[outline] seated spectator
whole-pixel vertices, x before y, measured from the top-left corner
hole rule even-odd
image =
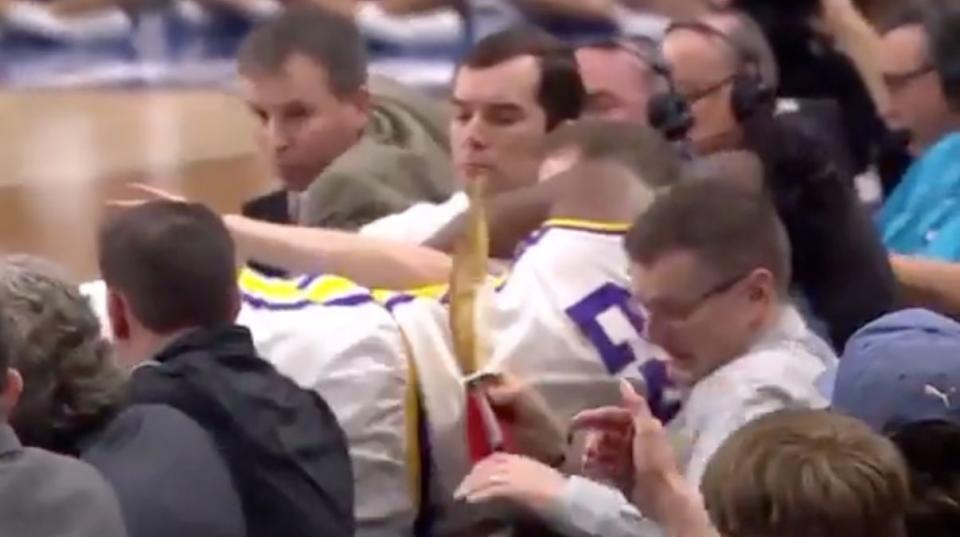
[[[867,322],[889,311],[893,305],[894,286],[891,270],[875,232],[861,206],[841,158],[826,145],[803,112],[772,115],[777,66],[761,33],[746,16],[725,12],[710,14],[703,22],[676,24],[663,41],[664,57],[672,66],[678,91],[690,101],[694,123],[689,137],[701,155],[743,149],[757,153],[764,167],[766,190],[770,193],[793,246],[794,283],[812,324],[824,323],[822,331],[841,350],[847,337]],[[847,300],[846,295],[869,296],[870,300]],[[857,271],[848,270],[850,264],[860,267]]]
[[[590,41],[576,50],[577,61],[587,94],[584,117],[634,122],[645,126],[648,122],[648,102],[651,95],[664,91],[658,65],[656,45],[623,40]]]
[[[7,342],[5,313],[0,313],[0,411],[4,423],[0,427],[0,472],[4,473],[0,487],[0,534],[12,536],[101,537],[127,537],[116,496],[96,470],[86,463],[34,448],[24,448],[8,422],[23,389],[23,380],[15,369],[10,368],[11,348]]]
[[[699,485],[705,468],[718,447],[738,428],[756,418],[782,408],[818,408],[827,403],[815,390],[814,381],[836,360],[827,347],[808,330],[798,313],[789,303],[789,245],[781,223],[767,200],[721,181],[693,181],[672,187],[638,218],[627,237],[625,246],[630,257],[634,297],[644,308],[650,341],[667,351],[670,377],[688,389],[683,408],[671,426],[685,444],[681,467],[686,481]],[[464,482],[459,494],[474,503],[500,497],[518,501],[550,520],[555,527],[570,535],[645,535],[658,531],[636,511],[629,509],[621,492],[579,477],[564,479],[554,470],[525,458],[495,456],[478,464]],[[600,432],[603,444],[618,445],[614,452],[625,453],[623,422],[608,433]],[[607,482],[619,483],[626,470],[618,466],[605,476]],[[602,422],[587,416],[577,424],[602,429]]]
[[[234,245],[218,216],[201,206],[172,202],[154,202],[127,210],[104,224],[99,237],[98,260],[107,288],[107,313],[120,362],[135,369],[129,382],[131,403],[171,405],[193,419],[210,434],[225,459],[242,501],[248,536],[354,535],[353,477],[344,434],[327,404],[316,394],[299,388],[256,354],[249,330],[234,324],[241,303],[236,278]]]
[[[893,313],[865,327],[850,342],[837,370],[832,398],[834,408],[864,421],[876,431],[887,435],[898,445],[910,469],[913,498],[907,519],[908,536],[929,537],[956,535],[960,530],[960,472],[955,455],[960,444],[960,366],[956,358],[960,347],[960,323],[925,310],[914,309]]]
[[[954,163],[960,154],[960,137],[955,131],[960,123],[957,109],[960,91],[953,67],[960,50],[960,12],[952,3],[931,1],[919,6],[909,6],[888,26],[892,29],[884,34],[884,67],[891,90],[892,104],[889,119],[892,128],[906,129],[910,134],[912,150],[920,157],[906,173],[902,182],[886,202],[878,217],[884,242],[894,253],[892,265],[907,302],[950,315],[960,315],[960,267],[956,263],[960,258],[960,222],[953,207],[959,176]]]
[[[627,385],[621,415],[633,423],[633,443],[631,452],[624,455],[631,459],[636,487],[631,497],[643,512],[666,528],[669,535],[700,537],[720,535],[732,537],[873,536],[904,537],[904,520],[910,499],[906,467],[895,446],[857,420],[836,414],[812,410],[782,410],[758,418],[732,434],[717,451],[706,470],[699,492],[683,480],[677,469],[673,448],[663,426],[649,414],[644,402]]]
[[[445,113],[427,98],[390,80],[374,77],[368,80],[366,55],[363,39],[353,22],[345,16],[307,5],[292,7],[250,34],[241,48],[238,61],[244,92],[254,112],[263,122],[263,136],[278,178],[284,183],[284,190],[247,203],[243,214],[272,221],[353,230],[380,217],[405,209],[417,201],[441,202],[451,193],[453,184],[449,176],[449,157]]]
[[[919,158],[908,170],[900,184],[886,201],[878,218],[884,242],[889,249],[899,254],[951,261],[960,261],[960,219],[954,205],[960,178],[960,170],[953,164],[960,156],[960,134],[955,133],[960,126],[960,82],[955,67],[960,57],[960,8],[929,4],[909,7],[887,26],[883,36],[884,76],[890,88],[891,104],[888,120],[891,129],[909,131],[911,152]]]
[[[24,391],[11,417],[11,424],[26,445],[78,457],[96,467],[116,491],[129,537],[242,537],[246,534],[240,502],[225,464],[207,433],[188,417],[171,407],[162,405],[133,405],[124,409],[126,375],[114,361],[109,343],[102,338],[98,320],[75,286],[64,279],[56,268],[32,257],[14,256],[0,259],[0,300],[10,328],[8,338],[14,366],[24,378]]]
[[[902,458],[893,444],[857,420],[823,411],[803,410],[783,410],[759,418],[739,429],[719,448],[707,467],[701,487],[704,503],[713,525],[721,535],[732,537],[801,537],[810,535],[856,537],[903,537],[904,517],[910,498],[907,472]]]
[[[461,186],[481,173],[487,177],[491,193],[503,193],[535,183],[542,156],[542,142],[547,133],[580,115],[584,106],[585,92],[574,55],[565,45],[534,27],[519,26],[490,36],[476,44],[461,62],[455,77],[452,98],[455,111],[449,127],[455,174]],[[361,228],[361,234],[422,243],[450,221],[467,209],[468,201],[465,194],[460,192],[441,205],[422,204],[402,213],[387,217]]]

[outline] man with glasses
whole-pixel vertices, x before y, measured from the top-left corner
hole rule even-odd
[[[933,44],[926,23],[934,14],[928,9],[911,7],[898,15],[887,27],[883,37],[880,61],[883,67],[883,77],[890,93],[891,101],[885,118],[890,128],[907,132],[910,136],[910,149],[913,154],[919,156],[960,125],[960,116],[951,104],[950,98],[946,93],[933,56]]]
[[[651,41],[611,39],[587,42],[576,49],[576,59],[587,93],[587,100],[583,117],[632,122],[643,125],[648,124],[648,102],[651,96],[666,89],[662,75],[658,72],[656,43]]]
[[[814,383],[836,360],[832,352],[808,328],[787,297],[790,279],[789,243],[775,210],[765,198],[727,180],[692,180],[678,184],[659,197],[636,221],[625,239],[635,304],[645,313],[648,340],[667,351],[669,376],[684,386],[684,408],[668,427],[679,449],[679,462],[688,483],[697,486],[713,453],[736,430],[758,417],[785,408],[820,408],[828,404]],[[632,418],[624,409],[610,408],[575,417],[574,428],[589,430],[583,470],[593,478],[619,485],[619,491],[578,476],[559,480],[559,474],[522,458],[497,455],[478,465],[460,488],[460,495],[470,503],[496,498],[513,500],[541,514],[564,534],[615,537],[659,535],[661,530],[628,503],[634,484],[624,480],[631,472],[630,447]]]
[[[892,265],[908,301],[952,316],[960,312],[960,216],[957,206],[960,194],[960,117],[960,9],[946,1],[930,1],[926,5],[906,7],[885,29],[881,59],[884,65],[884,77],[891,93],[891,107],[886,119],[891,126],[909,133],[911,150],[917,158],[885,203],[878,218],[884,244],[893,252]]]
[[[759,28],[745,15],[730,11],[729,15],[738,19],[732,24],[727,24],[727,15],[714,14],[697,21],[675,23],[668,30],[661,45],[664,62],[669,66],[677,92],[689,105],[694,122],[687,135],[697,153],[702,155],[742,147],[744,140],[744,123],[765,110],[772,113],[777,83],[777,69],[772,53]],[[744,87],[749,86],[756,90],[752,96],[736,95],[737,85]]]

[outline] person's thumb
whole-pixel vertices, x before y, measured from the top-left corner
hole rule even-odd
[[[620,388],[623,405],[630,413],[634,420],[640,418],[649,416],[650,411],[645,398],[638,393],[630,382],[625,379],[621,380]]]

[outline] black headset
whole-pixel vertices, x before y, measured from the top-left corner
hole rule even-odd
[[[672,23],[666,30],[665,36],[671,32],[683,29],[692,31],[721,40],[731,48],[737,57],[737,71],[721,84],[731,83],[731,106],[736,120],[741,123],[760,113],[772,113],[775,107],[776,97],[775,89],[765,82],[760,71],[760,61],[756,54],[740,44],[726,34],[703,22],[692,21]],[[648,108],[648,117],[651,125],[665,134],[669,139],[674,140],[684,137],[692,126],[693,120],[690,104],[687,99],[676,91],[672,77],[667,75],[669,91],[651,98]],[[669,75],[669,67],[660,59],[663,68]],[[656,69],[653,63],[649,63]]]
[[[589,41],[582,45],[589,47],[617,49],[630,53],[650,68],[653,73],[665,82],[666,90],[651,96],[647,106],[647,116],[649,124],[663,133],[668,140],[675,141],[683,139],[693,124],[693,117],[687,100],[677,92],[670,69],[660,54],[658,41],[644,36],[636,36],[627,38],[620,38]]]

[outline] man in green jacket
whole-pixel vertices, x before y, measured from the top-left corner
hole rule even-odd
[[[448,115],[440,104],[387,78],[367,76],[367,61],[364,41],[355,24],[347,17],[313,6],[294,6],[253,32],[243,45],[238,59],[243,91],[254,113],[263,121],[261,141],[270,155],[276,175],[283,183],[283,190],[249,202],[244,208],[245,215],[270,221],[351,230],[385,215],[398,212],[419,201],[441,202],[454,191],[446,130]]]

